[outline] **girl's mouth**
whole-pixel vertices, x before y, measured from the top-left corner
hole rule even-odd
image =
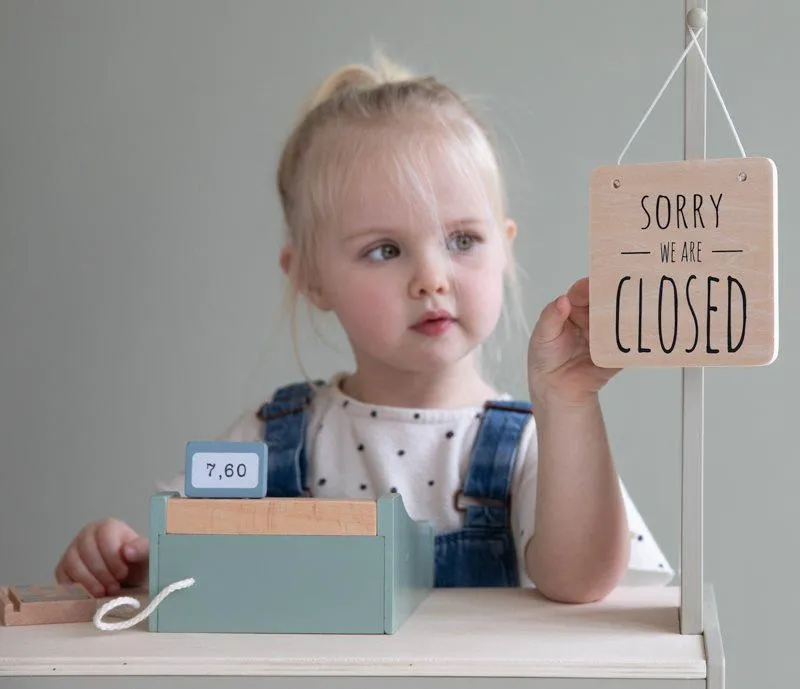
[[[435,337],[445,334],[450,328],[454,321],[451,317],[447,316],[445,317],[436,317],[423,320],[412,326],[412,330],[423,335]]]

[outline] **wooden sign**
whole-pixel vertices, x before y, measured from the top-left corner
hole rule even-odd
[[[590,357],[601,367],[669,367],[766,365],[776,358],[778,346],[777,273],[777,175],[774,163],[768,158],[734,158],[600,167],[593,172],[590,185]]]

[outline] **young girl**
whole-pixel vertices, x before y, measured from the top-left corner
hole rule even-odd
[[[356,370],[321,381],[298,383],[281,388],[260,409],[246,412],[223,436],[230,441],[266,440],[269,448],[268,495],[374,499],[388,492],[399,492],[411,517],[436,523],[435,581],[437,586],[536,586],[543,595],[562,602],[586,602],[602,599],[630,573],[651,573],[646,583],[667,582],[673,574],[617,477],[597,395],[617,371],[594,366],[588,352],[588,280],[580,280],[544,308],[530,336],[527,365],[530,404],[497,392],[480,370],[480,351],[504,310],[504,282],[516,293],[512,246],[518,228],[506,216],[503,182],[489,134],[462,97],[434,78],[417,78],[383,60],[378,70],[356,66],[339,69],[320,86],[284,148],[276,177],[288,234],[280,258],[296,308],[296,296],[338,317],[352,348]],[[55,569],[58,582],[79,581],[97,595],[115,595],[122,585],[144,581],[149,543],[124,523],[109,519],[86,526],[69,546]],[[167,488],[182,491],[181,475]]]

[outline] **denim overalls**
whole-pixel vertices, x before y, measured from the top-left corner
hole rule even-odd
[[[510,488],[519,440],[531,415],[531,403],[520,401],[490,401],[485,404],[469,463],[464,486],[454,496],[454,506],[465,515],[462,529],[438,534],[435,538],[435,587],[515,587],[519,585],[516,552],[510,524]],[[309,497],[305,443],[308,404],[314,391],[309,383],[297,383],[277,389],[272,400],[261,407],[257,415],[265,422],[265,441],[268,447],[267,497]]]

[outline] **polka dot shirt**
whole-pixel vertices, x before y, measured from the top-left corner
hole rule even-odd
[[[315,498],[374,499],[388,493],[400,493],[405,507],[412,519],[433,521],[439,534],[460,528],[463,514],[454,508],[453,495],[463,484],[473,443],[480,425],[482,408],[474,407],[455,409],[416,409],[369,405],[345,395],[338,386],[345,374],[339,372],[315,396],[311,404],[306,440],[308,464],[308,486]],[[522,585],[531,585],[524,570],[522,552],[534,529],[534,520],[538,461],[534,418],[530,419],[521,439],[511,487],[512,498],[511,525],[517,547]],[[631,532],[631,567],[625,584],[668,582],[674,574],[623,487]],[[264,425],[253,411],[247,411],[219,439],[245,442],[264,439]],[[165,486],[182,492],[182,476]]]

